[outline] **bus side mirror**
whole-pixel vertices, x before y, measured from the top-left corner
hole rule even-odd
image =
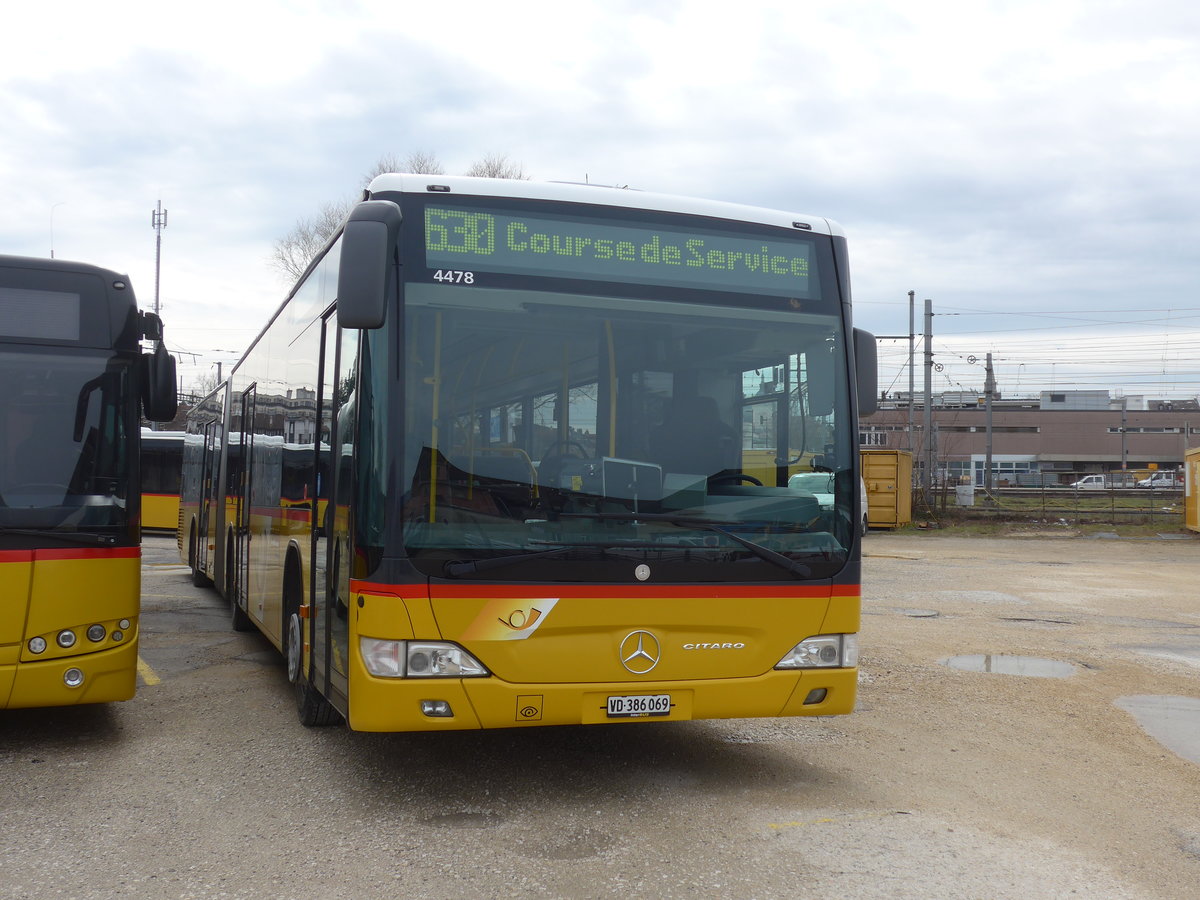
[[[874,335],[861,329],[853,329],[858,405],[858,413],[860,417],[870,415],[876,412],[878,408],[877,344]]]
[[[355,329],[376,329],[384,324],[386,313],[386,290],[390,266],[398,237],[401,215],[398,205],[390,201],[375,200],[361,202],[352,211],[343,231],[338,279],[337,316],[341,327]]]
[[[178,408],[178,396],[176,380],[176,361],[166,350],[163,344],[159,342],[153,352],[142,356],[142,400],[145,417],[152,422],[169,422],[175,418]]]

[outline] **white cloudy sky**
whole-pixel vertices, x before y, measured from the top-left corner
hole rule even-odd
[[[160,292],[169,345],[180,352],[185,382],[236,358],[286,292],[269,259],[274,241],[324,202],[352,195],[380,155],[430,151],[455,173],[487,153],[505,153],[536,178],[615,183],[825,215],[840,221],[850,235],[857,324],[880,335],[908,334],[908,290],[916,291],[918,332],[924,297],[934,300],[935,389],[978,388],[985,353],[994,352],[1002,392],[1029,393],[1051,386],[1179,397],[1200,392],[1200,6],[1189,0],[951,0],[847,0],[829,5],[801,0],[442,3],[213,0],[200,4],[62,1],[7,10],[0,74],[0,252],[82,259],[129,272],[144,307],[154,302],[154,243],[150,212],[160,197],[167,210]],[[882,387],[907,389],[907,341],[882,342]]]

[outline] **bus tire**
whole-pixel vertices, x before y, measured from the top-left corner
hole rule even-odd
[[[231,564],[233,557],[232,539],[227,544],[227,551],[225,559],[225,570],[226,596],[230,606],[230,623],[233,631],[245,633],[254,630],[254,625],[248,614],[238,605],[237,598],[235,566]]]
[[[197,536],[195,523],[193,523],[190,534],[189,543],[188,562],[191,569],[191,580],[193,585],[197,587],[206,587],[211,586],[212,582],[203,571],[199,568],[197,548]]]
[[[315,688],[306,677],[302,677],[295,685],[298,717],[302,725],[309,727],[325,727],[341,723],[341,716],[336,710]]]
[[[238,604],[235,597],[230,595],[231,617],[231,627],[233,631],[243,633],[252,631],[254,627],[252,621],[247,614]]]
[[[299,721],[306,727],[323,727],[336,724],[342,720],[340,714],[320,693],[311,682],[309,675],[303,671],[303,621],[300,616],[300,597],[298,566],[291,558],[287,566],[284,582],[285,623],[284,632],[284,646],[287,676],[294,686]]]

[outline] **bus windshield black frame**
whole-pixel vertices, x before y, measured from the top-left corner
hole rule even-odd
[[[137,429],[129,401],[133,361],[127,354],[89,348],[26,346],[0,342],[0,382],[6,386],[0,397],[0,429],[6,434],[4,459],[0,459],[0,529],[20,529],[117,535],[131,526],[129,489],[137,463],[131,429]]]
[[[382,466],[365,438],[359,448],[360,480],[398,474],[397,492],[367,487],[360,494],[360,542],[402,545],[416,569],[431,577],[574,582],[628,581],[631,568],[653,566],[657,577],[680,582],[767,581],[833,577],[847,562],[858,533],[851,523],[855,490],[846,346],[848,323],[832,236],[751,223],[599,205],[441,195],[403,197],[401,319],[365,339],[362,400],[395,346],[403,389],[389,407],[389,436],[402,444],[396,466]],[[833,474],[834,494],[819,496],[789,485],[791,473],[816,470]],[[397,516],[384,499],[399,496]],[[507,253],[493,252],[515,235]]]

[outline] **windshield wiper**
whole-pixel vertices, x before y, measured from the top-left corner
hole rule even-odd
[[[625,513],[598,512],[594,513],[560,513],[559,518],[583,518],[664,522],[685,527],[690,527],[714,532],[730,539],[744,547],[760,558],[784,569],[798,578],[806,578],[812,575],[812,569],[805,564],[797,562],[778,552],[727,530],[727,527],[745,524],[740,522],[718,521],[659,513]]]
[[[448,561],[443,568],[443,572],[446,577],[456,578],[529,560],[544,558],[560,554],[576,548],[568,546],[558,546],[552,549],[542,551],[520,552],[508,555],[478,560],[462,561]]]
[[[52,538],[74,543],[111,545],[116,543],[116,537],[109,535],[73,532],[62,532],[51,529],[42,530],[6,527],[0,527],[0,534],[30,536],[42,538]]]

